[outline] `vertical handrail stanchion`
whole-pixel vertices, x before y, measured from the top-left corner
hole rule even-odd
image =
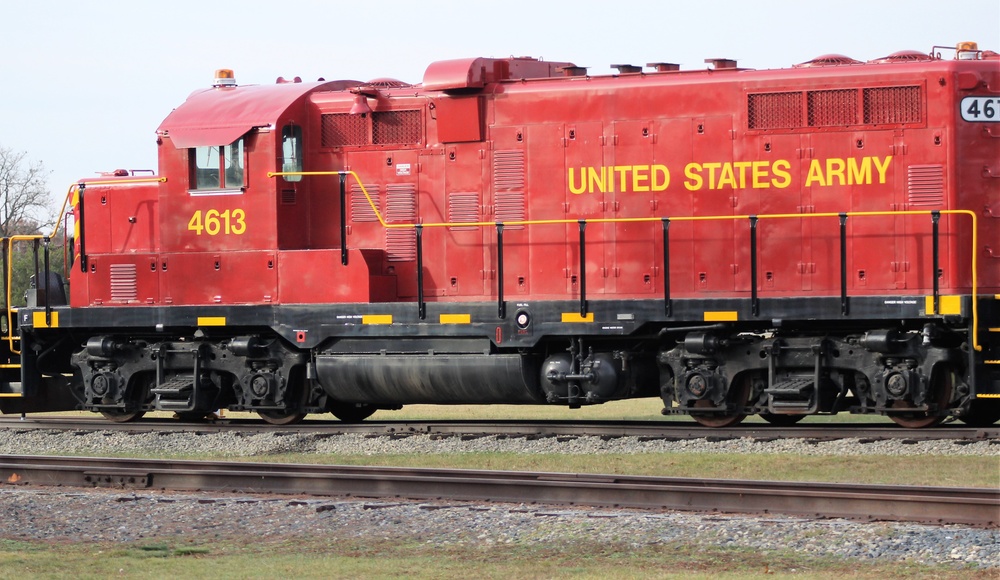
[[[39,267],[39,253],[40,239],[35,237],[32,241],[33,264],[34,268],[35,294],[35,305],[37,308],[37,299],[38,293],[41,283]]]
[[[79,240],[78,240],[80,251],[80,264],[82,273],[86,273],[88,269],[87,258],[85,243],[85,225],[84,210],[85,208],[84,197],[86,185],[84,183],[80,183],[77,190],[78,209],[79,225],[77,229]]]
[[[422,233],[423,225],[418,224],[415,226],[416,236],[417,264],[418,308],[419,319],[424,320],[426,317],[426,307],[424,294],[423,273],[423,266]]]
[[[663,258],[664,312],[667,317],[672,316],[672,304],[670,292],[670,271],[669,248],[669,228],[670,222],[669,217],[663,217],[661,220],[663,235]]]
[[[346,202],[346,184],[347,172],[339,172],[340,213],[341,256],[342,264],[346,266],[348,262],[347,237]]]
[[[52,310],[49,297],[51,292],[49,271],[50,267],[50,237],[43,237],[43,266],[44,284],[45,288],[44,293],[44,302],[46,326],[51,326],[51,314]],[[36,278],[36,295],[42,284],[41,278]]]
[[[585,236],[586,220],[582,219],[578,220],[579,225],[580,267],[580,315],[585,318],[587,314],[586,285],[586,263]]]
[[[931,212],[932,226],[932,254],[933,270],[932,274],[933,278],[933,292],[932,301],[933,313],[937,314],[939,310],[939,300],[940,296],[939,281],[939,229],[940,211],[936,210]]]
[[[750,224],[750,242],[751,264],[751,310],[754,317],[759,316],[759,299],[757,287],[758,273],[757,244],[757,233],[758,217],[754,215],[749,216]]]
[[[503,236],[504,226],[502,222],[496,222],[497,236],[497,272],[498,312],[498,318],[504,319],[506,315],[506,307],[504,295],[504,269],[503,246]]]
[[[847,316],[849,313],[849,304],[847,294],[847,240],[846,227],[848,215],[845,213],[839,213],[840,243],[840,260],[841,304],[842,315]]]

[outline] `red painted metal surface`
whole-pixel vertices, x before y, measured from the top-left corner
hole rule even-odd
[[[87,190],[85,228],[93,275],[72,274],[72,304],[246,304],[417,300],[416,249],[413,229],[388,229],[379,222],[361,187],[388,224],[451,223],[424,229],[424,292],[428,301],[497,299],[496,229],[462,223],[594,219],[586,228],[587,295],[592,299],[661,297],[664,285],[660,222],[626,222],[630,218],[737,216],[730,220],[676,221],[670,226],[672,294],[675,298],[751,296],[749,215],[782,214],[803,218],[762,219],[758,225],[758,290],[767,297],[840,294],[838,218],[807,216],[818,213],[970,209],[981,213],[976,248],[965,216],[941,217],[940,293],[968,294],[972,283],[971,252],[990,262],[978,272],[979,293],[1000,293],[1000,271],[988,260],[999,253],[1000,126],[963,121],[959,110],[964,97],[983,95],[1000,82],[996,56],[978,60],[913,59],[904,54],[864,63],[826,56],[789,69],[757,71],[728,67],[696,71],[632,72],[599,76],[571,76],[573,65],[525,59],[464,59],[431,64],[418,86],[347,81],[214,88],[194,93],[158,127],[161,184]],[[923,216],[853,217],[848,225],[849,295],[929,295],[933,281],[931,221]],[[580,294],[581,278],[577,223],[506,226],[504,288],[512,299],[566,299]],[[215,191],[194,188],[193,147],[224,145],[243,137],[245,174],[238,184]],[[341,238],[339,184],[337,176],[270,177],[283,169],[283,127],[302,128],[302,171],[355,171],[362,183],[346,183],[346,240]],[[111,264],[135,264],[134,299],[113,290]],[[347,272],[330,267],[345,243],[353,254]],[[370,112],[351,114],[360,101]]]

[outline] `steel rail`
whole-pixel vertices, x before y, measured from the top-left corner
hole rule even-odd
[[[991,528],[1000,524],[1000,489],[729,480],[588,474],[349,466],[33,456],[0,456],[0,480],[9,484],[140,489],[336,496],[529,503],[725,513],[776,513],[808,517],[837,517],[873,521],[905,521],[932,524],[954,524]]]
[[[691,421],[637,421],[553,420],[457,421],[437,420],[415,421],[368,421],[361,423],[345,423],[334,420],[308,420],[295,425],[275,426],[253,418],[226,418],[199,423],[183,422],[167,418],[147,418],[131,423],[116,423],[100,418],[77,417],[71,418],[29,416],[22,420],[15,416],[0,416],[0,428],[26,430],[105,431],[203,433],[227,431],[301,433],[329,435],[352,433],[399,436],[412,435],[448,435],[478,437],[499,436],[522,437],[632,437],[687,440],[704,438],[714,440],[748,438],[765,440],[786,439],[832,440],[850,438],[865,440],[900,440],[911,441],[950,440],[963,442],[1000,441],[1000,426],[979,428],[951,425],[920,429],[905,429],[893,424],[810,424],[782,427],[762,423],[723,428],[708,428]]]

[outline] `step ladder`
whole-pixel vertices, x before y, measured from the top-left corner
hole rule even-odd
[[[173,377],[150,390],[155,396],[155,408],[166,411],[183,412],[192,411],[195,406],[195,377],[191,375]]]
[[[768,386],[764,391],[767,396],[768,412],[774,414],[813,414],[819,409],[819,389],[821,382],[822,361],[825,351],[825,341],[806,344],[788,344],[778,340],[769,348],[768,367]],[[813,369],[811,373],[805,372],[811,359]],[[780,370],[779,359],[786,359]]]

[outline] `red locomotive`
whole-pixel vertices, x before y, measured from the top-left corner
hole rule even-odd
[[[833,54],[785,69],[756,71],[716,58],[706,70],[681,70],[675,64],[616,65],[617,74],[595,76],[569,62],[476,58],[432,63],[418,85],[393,80],[292,82],[240,87],[229,70],[169,114],[156,131],[160,174],[111,176],[74,185],[68,301],[59,275],[48,273],[49,239],[44,240],[27,306],[12,311],[0,410],[8,413],[83,408],[123,422],[157,409],[195,418],[219,408],[253,412],[278,425],[327,411],[348,422],[412,403],[553,403],[572,407],[631,397],[662,397],[665,414],[688,414],[707,426],[733,425],[752,413],[782,425],[816,413],[877,413],[908,427],[930,426],[952,415],[975,425],[1000,419],[1000,55],[963,42],[951,57],[907,51],[865,63]]]

